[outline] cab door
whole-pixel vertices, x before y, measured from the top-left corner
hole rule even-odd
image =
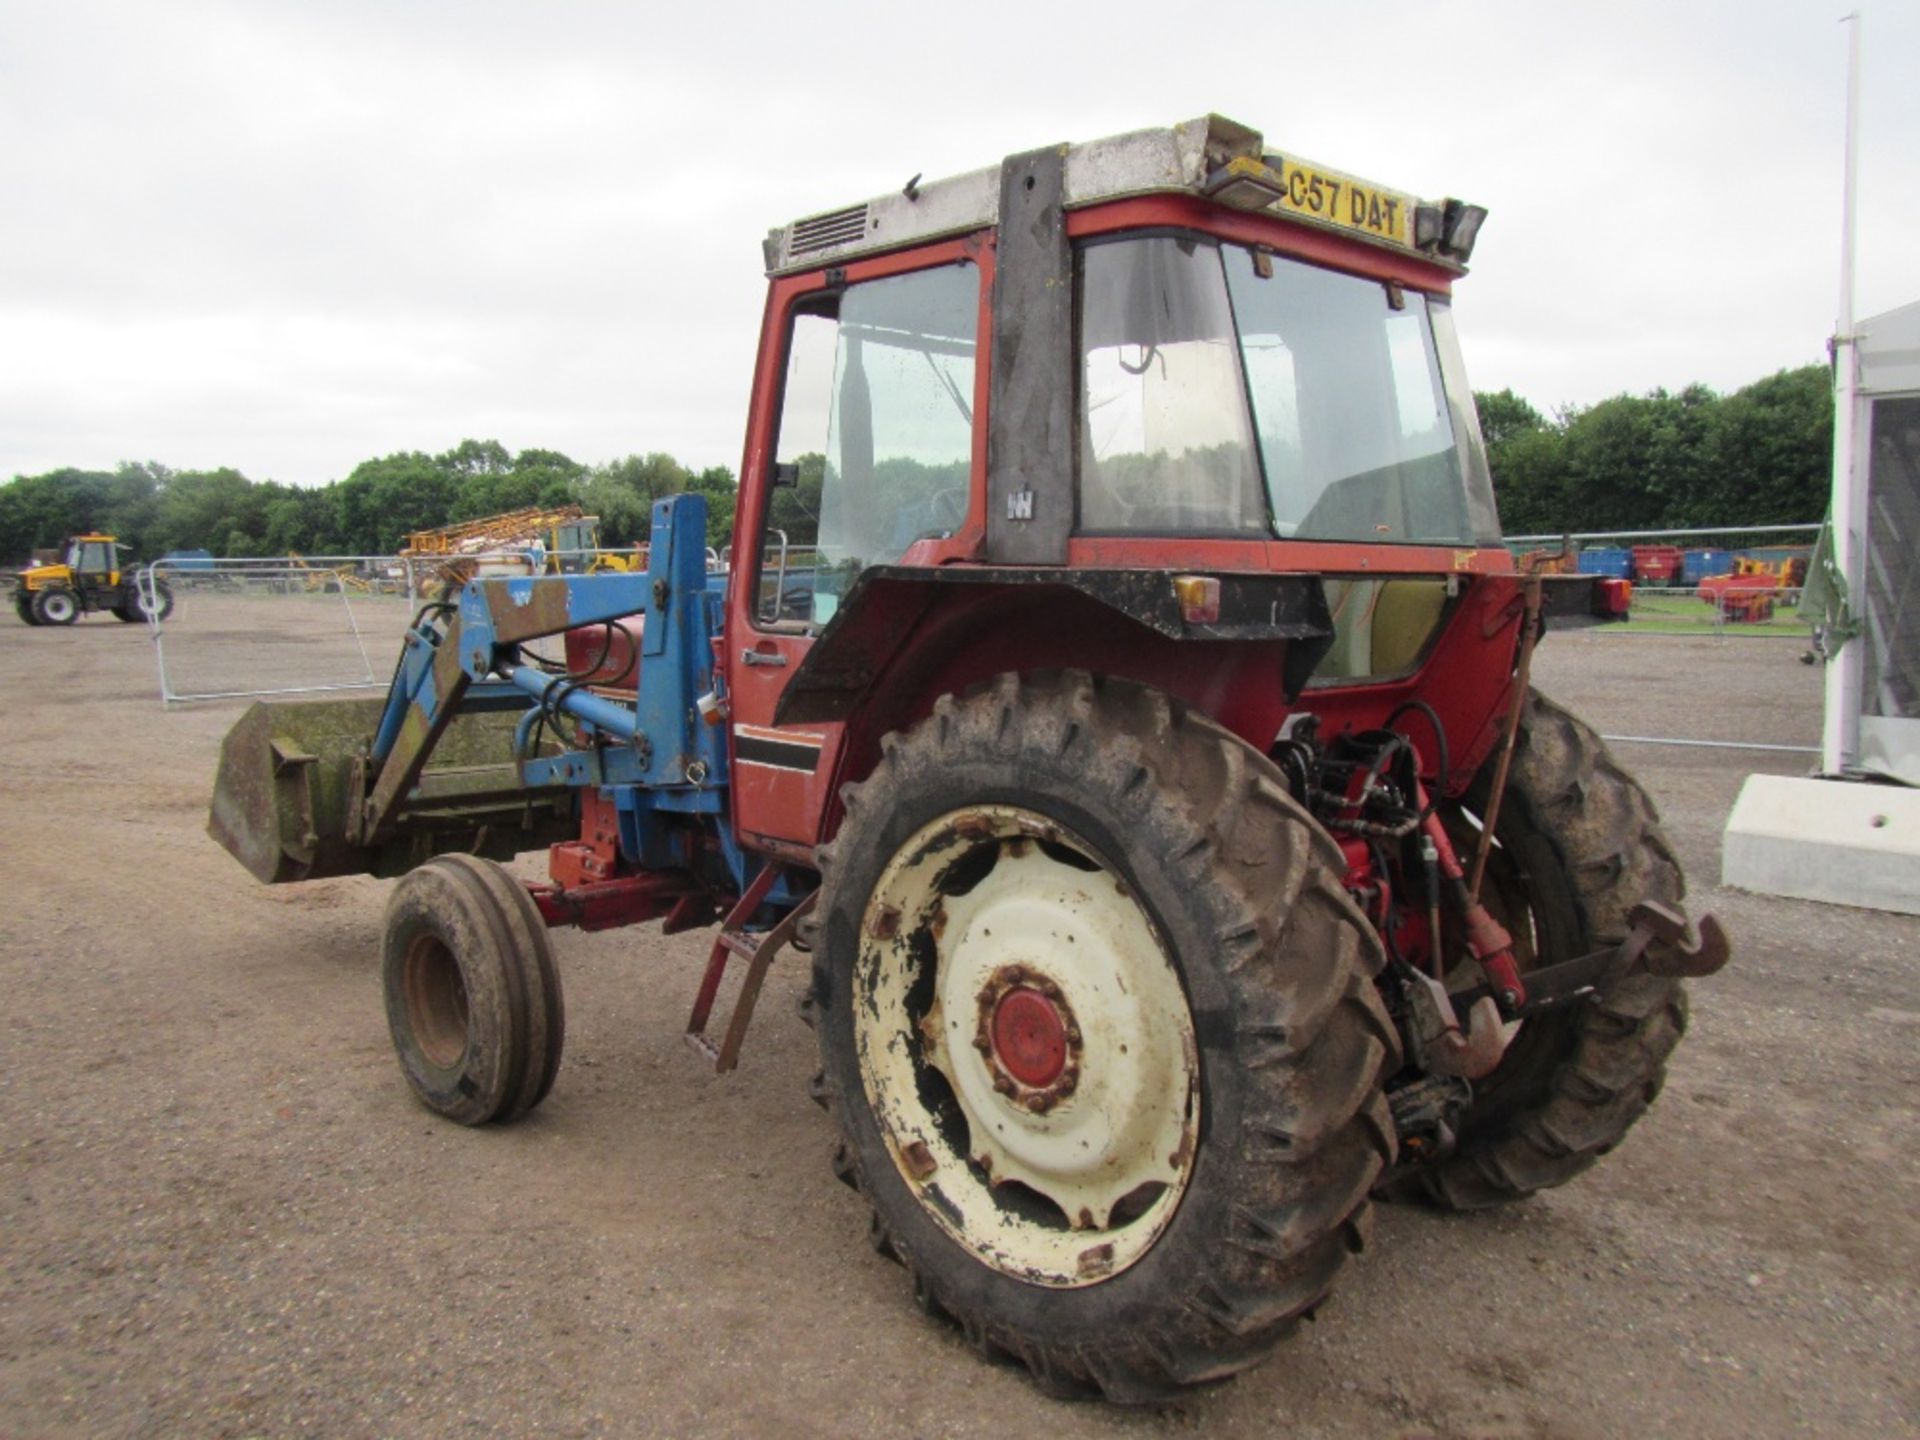
[[[118,583],[116,546],[110,540],[86,539],[75,542],[69,559],[76,588],[96,589],[112,587]]]
[[[979,269],[955,246],[861,266],[852,280],[777,282],[770,300],[733,557],[724,663],[730,698],[736,823],[747,844],[811,855],[836,774],[842,725],[777,726],[772,716],[784,687],[862,569],[897,562],[916,541],[948,537],[967,523],[974,486],[974,417],[985,376],[974,363],[981,298]]]

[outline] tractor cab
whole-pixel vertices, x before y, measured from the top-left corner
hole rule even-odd
[[[22,584],[31,591],[48,585],[93,586],[113,586],[119,583],[118,543],[112,535],[89,533],[70,537],[61,548],[61,559],[57,563],[32,567],[22,573]]]
[[[836,785],[870,766],[879,734],[912,718],[925,684],[961,690],[1013,664],[1044,666],[1062,650],[1172,691],[1266,749],[1305,687],[1369,686],[1339,723],[1372,726],[1402,699],[1480,577],[1479,605],[1507,606],[1516,592],[1451,308],[1485,212],[1453,198],[1429,201],[1270,148],[1257,130],[1215,117],[1011,157],[1001,165],[792,222],[767,237],[768,303],[744,460],[728,650],[733,713],[749,733],[804,724],[821,742],[812,774],[742,768],[743,827],[770,840],[810,846],[834,827]],[[1504,690],[1492,677],[1443,701],[1443,723],[1476,737],[1453,784],[1483,755]]]
[[[1217,120],[1171,133],[1220,165],[1194,159],[1190,192],[1142,197],[1162,159],[1142,136],[1069,151],[1054,166],[1053,242],[1040,257],[1023,254],[1006,224],[956,247],[934,241],[953,222],[955,188],[991,198],[974,176],[856,208],[866,219],[839,244],[816,245],[829,216],[774,232],[775,299],[786,311],[786,355],[771,484],[803,487],[783,534],[786,546],[818,547],[818,574],[806,620],[829,621],[850,577],[868,566],[897,563],[919,542],[944,542],[927,559],[1067,560],[1077,539],[1188,539],[1482,547],[1499,543],[1489,477],[1452,319],[1449,290],[1470,250],[1480,211],[1454,202],[1434,206],[1274,154],[1226,155],[1260,142]],[[988,458],[1027,445],[1051,463],[1047,475],[1008,475],[1004,505],[978,506],[972,494],[974,439],[986,438]],[[997,322],[1004,336],[993,357],[1010,371],[1039,343],[1067,361],[1005,396],[1012,414],[998,413],[980,342]],[[784,263],[804,258],[809,269],[788,279]],[[791,611],[763,595],[763,614]],[[1049,306],[1028,307],[1036,287]]]
[[[555,526],[553,532],[553,549],[550,559],[551,565],[561,573],[585,573],[591,566],[594,551],[598,543],[598,522],[596,517],[584,516],[577,519],[563,522]]]
[[[90,535],[75,538],[69,545],[67,563],[73,572],[85,582],[108,585],[118,585],[120,570],[118,556],[119,546],[113,537],[104,535]]]

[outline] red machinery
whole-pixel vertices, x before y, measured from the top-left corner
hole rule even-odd
[[[1729,574],[1704,578],[1698,586],[1701,597],[1720,612],[1728,623],[1760,623],[1770,620],[1781,593],[1791,588],[1796,579],[1804,576],[1804,561],[1796,572],[1793,561],[1776,562],[1741,556],[1734,559],[1734,568]]]
[[[1679,547],[1668,545],[1637,545],[1632,547],[1634,582],[1644,586],[1668,586],[1678,583],[1682,574],[1683,552]]]
[[[391,900],[383,966],[389,1026],[422,1103],[464,1124],[514,1119],[548,1095],[559,1065],[564,1008],[547,926],[721,923],[689,1027],[702,1053],[730,1067],[767,968],[787,945],[808,955],[804,1017],[820,1039],[813,1094],[838,1127],[833,1169],[871,1204],[873,1245],[908,1268],[919,1303],[1059,1390],[1154,1401],[1253,1364],[1320,1301],[1367,1232],[1369,1195],[1392,1188],[1465,1210],[1569,1181],[1619,1142],[1656,1092],[1687,1015],[1680,978],[1724,963],[1724,936],[1680,919],[1681,874],[1650,802],[1589,729],[1527,686],[1532,646],[1545,626],[1621,618],[1625,580],[1519,574],[1501,540],[1450,305],[1484,212],[1454,200],[1427,202],[1268,149],[1258,131],[1215,118],[1009,157],[1001,166],[813,216],[773,231],[729,575],[707,570],[700,496],[658,502],[646,574],[474,580],[417,616],[386,702],[259,706],[228,737],[212,828],[264,880],[408,869]],[[549,882],[529,887],[486,859],[550,845]],[[723,1036],[707,1035],[732,961],[748,966]],[[564,634],[564,662],[529,647]]]

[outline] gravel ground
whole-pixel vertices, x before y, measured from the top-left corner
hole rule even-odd
[[[354,878],[272,890],[252,883],[202,832],[217,745],[237,706],[160,710],[146,634],[102,619],[60,633],[7,620],[0,641],[11,683],[0,695],[0,878],[0,1431],[13,1435],[1136,1435],[1488,1437],[1887,1435],[1920,1433],[1916,1082],[1918,920],[1718,891],[1718,836],[1744,773],[1806,768],[1796,756],[1619,746],[1657,798],[1694,882],[1693,903],[1718,909],[1737,943],[1730,970],[1695,987],[1694,1025],[1661,1101],[1614,1156],[1569,1188],[1495,1214],[1461,1218],[1390,1206],[1329,1306],[1263,1369],[1163,1413],[1058,1405],[912,1308],[901,1271],[867,1249],[863,1208],[828,1174],[829,1122],[803,1098],[812,1038],[792,1017],[800,968],[777,967],[741,1071],[716,1080],[678,1042],[704,941],[640,931],[558,937],[570,1009],[567,1058],[553,1097],[520,1126],[472,1132],[434,1121],[411,1100],[391,1059],[377,985],[382,883]],[[1675,734],[1811,745],[1818,732],[1818,679],[1787,641],[1556,635],[1539,654],[1538,681],[1610,734]],[[184,663],[207,637],[245,635],[187,595],[174,648]]]

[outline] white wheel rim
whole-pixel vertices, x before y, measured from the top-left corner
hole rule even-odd
[[[935,1222],[978,1259],[1021,1280],[1056,1288],[1093,1284],[1137,1263],[1172,1220],[1192,1170],[1200,1120],[1197,1048],[1185,991],[1151,918],[1092,848],[1065,827],[1017,806],[981,806],[948,814],[924,827],[894,856],[874,888],[863,922],[853,984],[855,1043],[867,1098],[902,1176]]]
[[[71,597],[61,592],[56,591],[49,593],[43,604],[44,611],[47,618],[57,623],[63,623],[74,614],[74,603]]]

